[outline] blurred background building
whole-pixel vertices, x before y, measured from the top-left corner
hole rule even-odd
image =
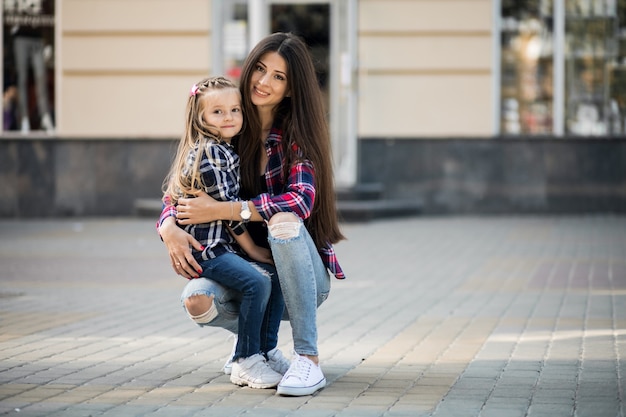
[[[424,213],[503,213],[626,212],[626,0],[56,0],[3,0],[3,130],[0,140],[0,213],[5,216],[130,215],[159,200],[161,184],[183,128],[183,113],[190,84],[210,74],[224,74],[237,80],[241,63],[253,44],[273,31],[292,31],[302,36],[311,48],[327,103],[333,146],[337,187],[346,206],[358,211],[418,210]],[[24,33],[31,38],[26,48],[18,40]]]

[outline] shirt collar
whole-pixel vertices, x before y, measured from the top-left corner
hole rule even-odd
[[[282,139],[282,130],[276,127],[272,127],[266,139],[266,145],[268,145],[273,146],[281,143]]]

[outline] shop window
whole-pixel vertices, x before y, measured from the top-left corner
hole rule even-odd
[[[544,2],[529,0],[522,1],[512,0],[502,0],[501,63],[501,132],[505,134],[546,134],[552,131],[553,92],[552,88],[553,80],[552,62],[553,58],[553,17],[551,7]]]
[[[564,134],[568,136],[596,136],[621,135],[625,133],[626,99],[626,2],[615,0],[501,0],[501,92],[500,133],[507,135],[537,135]]]
[[[52,133],[54,128],[54,0],[3,0],[3,131],[18,131],[25,134],[41,131]]]

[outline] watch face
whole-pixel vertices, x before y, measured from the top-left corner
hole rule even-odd
[[[247,221],[251,218],[251,212],[249,209],[247,201],[243,201],[245,202],[242,202],[242,208],[240,214],[242,220]]]

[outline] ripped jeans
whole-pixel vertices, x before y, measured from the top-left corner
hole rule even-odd
[[[190,296],[202,294],[214,296],[213,308],[198,316],[189,315],[192,320],[201,326],[217,324],[220,313],[218,306],[228,306],[229,314],[224,315],[232,320],[224,320],[224,327],[238,334],[237,344],[233,360],[241,357],[246,358],[259,353],[266,353],[276,347],[278,331],[284,308],[284,304],[277,276],[272,266],[254,262],[229,251],[201,264],[203,271],[200,278],[189,281],[183,292],[182,301]],[[232,305],[225,304],[226,296],[233,296]]]
[[[301,355],[318,355],[317,342],[317,307],[328,298],[330,290],[330,276],[308,232],[301,221],[297,222],[276,224],[268,228],[268,239],[273,255],[280,284],[278,290],[281,290],[286,308],[282,320],[289,320],[291,325],[295,351]],[[210,320],[202,325],[224,328],[236,333],[238,328],[237,322],[242,298],[241,292],[226,287],[211,279],[200,278],[189,281],[182,294],[182,300],[194,294],[214,295]],[[265,353],[274,348],[277,343],[277,335],[261,335],[267,339]],[[274,268],[269,265],[261,264],[267,271]],[[271,299],[268,308],[272,307]]]

